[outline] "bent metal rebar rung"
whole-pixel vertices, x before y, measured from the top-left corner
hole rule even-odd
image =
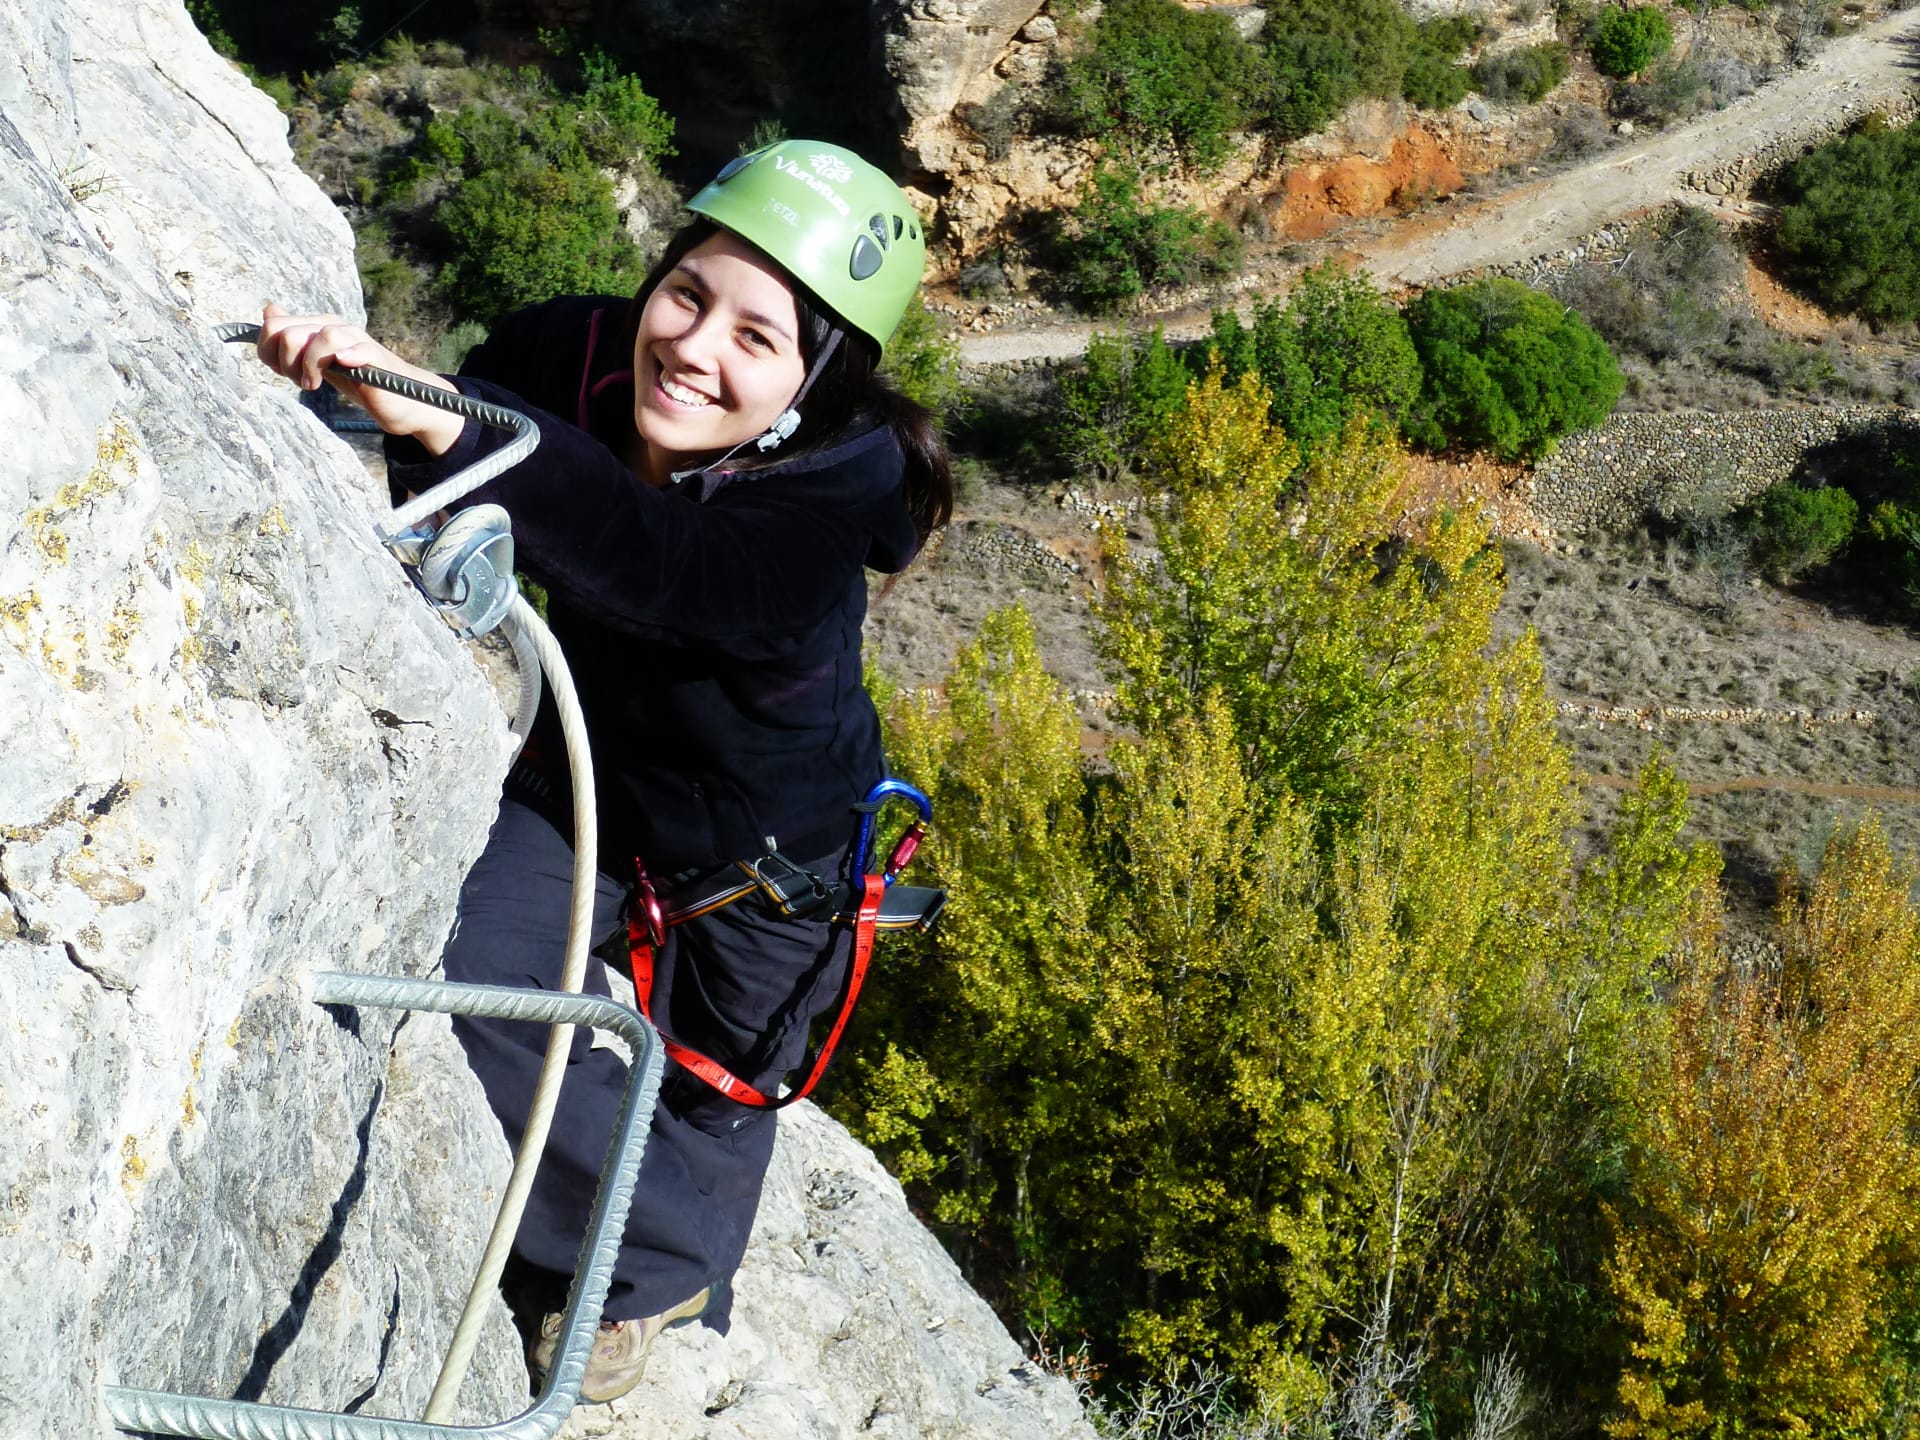
[[[104,1387],[103,1400],[112,1422],[122,1430],[214,1440],[450,1440],[454,1437],[479,1437],[483,1440],[550,1440],[576,1403],[610,1283],[660,1084],[663,1060],[656,1030],[636,1011],[604,997],[403,978],[326,972],[311,977],[311,997],[318,1004],[427,1011],[553,1025],[589,1025],[614,1032],[631,1046],[633,1061],[564,1314],[559,1347],[540,1394],[529,1409],[509,1419],[485,1426],[454,1426],[251,1403],[118,1386]]]

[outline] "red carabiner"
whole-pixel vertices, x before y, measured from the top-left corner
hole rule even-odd
[[[883,872],[887,884],[891,884],[913,859],[925,835],[926,827],[924,822],[915,820],[902,835],[891,853]]]
[[[664,946],[666,925],[663,908],[642,859],[635,857],[636,883],[632,905],[644,919],[645,927],[650,942],[657,948]]]

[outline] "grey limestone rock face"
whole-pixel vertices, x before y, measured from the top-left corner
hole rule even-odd
[[[0,1299],[0,1436],[113,1434],[98,1402],[102,1382],[418,1417],[473,1267],[506,1159],[498,1131],[443,1019],[326,1013],[301,997],[300,977],[320,968],[422,973],[435,964],[462,872],[482,844],[506,747],[503,718],[476,670],[374,540],[384,502],[357,465],[246,352],[212,340],[214,323],[257,315],[264,300],[357,313],[350,233],[291,161],[278,112],[203,42],[178,4],[0,3],[0,534],[0,700],[9,760],[0,770],[0,1172],[10,1285]],[[524,1373],[504,1310],[495,1315],[463,1404],[469,1421],[505,1418],[524,1406]]]
[[[1009,45],[1044,9],[1044,0],[888,0],[874,6],[876,21],[882,31],[887,70],[906,121],[905,145],[914,164],[925,170],[943,171],[950,167],[949,117],[971,84],[991,72]],[[1054,31],[1050,24],[1028,39],[1052,40]]]
[[[1095,1440],[1071,1386],[1033,1366],[933,1237],[908,1212],[899,1184],[841,1126],[808,1103],[782,1112],[772,1167],[747,1256],[737,1280],[732,1332],[724,1339],[696,1326],[664,1334],[643,1385],[613,1406],[577,1409],[562,1440],[847,1440],[870,1435],[964,1440]]]

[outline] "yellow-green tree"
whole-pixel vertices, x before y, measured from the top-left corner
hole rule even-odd
[[[1090,1334],[1100,1358],[1146,1372],[1208,1359],[1271,1401],[1297,1403],[1317,1386],[1316,1367],[1374,1337],[1446,1357],[1470,1393],[1472,1355],[1545,1329],[1540,1276],[1598,1290],[1597,1212],[1582,1181],[1618,1143],[1612,1105],[1648,979],[1699,880],[1677,836],[1684,799],[1653,784],[1583,891],[1566,845],[1574,793],[1532,637],[1491,643],[1501,583],[1498,553],[1469,515],[1411,523],[1400,509],[1401,455],[1361,421],[1301,467],[1255,380],[1227,386],[1216,373],[1193,387],[1154,456],[1170,491],[1149,555],[1113,548],[1099,618],[1126,728],[1099,764],[1082,762],[1073,711],[1041,665],[1023,615],[997,614],[962,654],[943,692],[889,705],[890,743],[900,768],[934,788],[939,821],[928,864],[954,893],[947,924],[916,954],[896,951],[877,974],[860,1064],[842,1078],[841,1113],[883,1148],[953,1239],[976,1281],[1038,1325]]]
[[[1109,538],[1109,584],[1098,609],[1106,653],[1117,672],[1119,713],[1142,731],[1153,731],[1217,687],[1229,707],[1253,777],[1271,791],[1290,791],[1347,819],[1357,817],[1367,760],[1376,749],[1401,744],[1420,699],[1437,691],[1444,671],[1485,650],[1502,587],[1498,557],[1479,524],[1444,516],[1428,524],[1408,543],[1395,539],[1403,516],[1404,459],[1389,438],[1357,417],[1338,443],[1321,446],[1295,479],[1299,451],[1268,415],[1268,394],[1252,374],[1228,387],[1217,369],[1191,391],[1188,405],[1170,419],[1154,448],[1157,470],[1170,490],[1171,505],[1156,527],[1157,556],[1137,561],[1117,535]],[[1399,559],[1383,567],[1379,552],[1398,543]]]
[[[1087,1048],[1093,883],[1086,848],[1078,721],[1072,706],[1040,662],[1030,621],[1018,609],[993,614],[957,659],[943,695],[896,695],[887,709],[894,767],[927,787],[938,819],[920,861],[949,890],[950,904],[934,937],[882,946],[862,1025],[880,1037],[857,1066],[855,1128],[887,1154],[904,1181],[929,1183],[935,1218],[964,1243],[1002,1221],[1001,1240],[1021,1245],[1030,1225],[1029,1173],[1037,1150],[1061,1121],[1077,1059]]]
[[[1896,865],[1876,822],[1831,843],[1818,878],[1806,893],[1786,897],[1779,916],[1779,959],[1728,953],[1706,927],[1678,956],[1668,1043],[1646,1074],[1630,1163],[1631,1198],[1613,1214],[1613,1246],[1606,1274],[1629,1328],[1630,1348],[1609,1433],[1622,1437],[1830,1434],[1864,1428],[1880,1399],[1892,1260],[1910,1267],[1917,1210],[1914,1089],[1920,1078],[1920,923],[1910,901],[1913,872]]]

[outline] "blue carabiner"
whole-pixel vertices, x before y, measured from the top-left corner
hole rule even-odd
[[[861,875],[871,873],[873,838],[877,814],[889,799],[898,798],[906,800],[916,808],[919,818],[897,845],[884,874],[885,883],[891,886],[912,857],[932,817],[932,804],[923,792],[904,781],[890,778],[879,782],[870,789],[860,807],[862,812],[856,842],[855,853]]]

